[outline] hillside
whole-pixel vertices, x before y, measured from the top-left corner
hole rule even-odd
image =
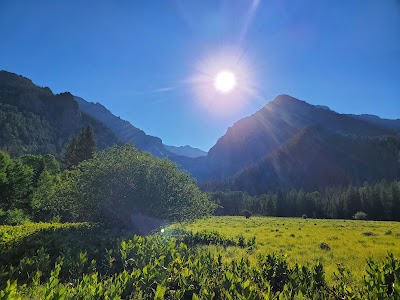
[[[287,95],[280,95],[256,113],[240,120],[227,130],[226,134],[220,138],[210,150],[206,157],[185,165],[193,175],[200,179],[219,179],[228,178],[243,169],[257,162],[261,159],[277,150],[307,126],[315,125],[330,132],[346,136],[374,137],[396,135],[395,129],[385,127],[349,116],[337,113],[326,108],[322,109]]]
[[[69,92],[55,95],[49,88],[42,88],[34,84],[31,80],[13,73],[0,70],[0,148],[5,150],[12,155],[17,156],[26,153],[40,153],[45,154],[50,153],[56,155],[60,154],[64,145],[70,136],[78,131],[81,127],[89,125],[94,129],[98,143],[98,147],[101,149],[117,143],[118,139],[107,126],[80,110],[77,103]]]
[[[302,130],[287,143],[278,150],[251,166],[242,170],[233,178],[231,189],[245,191],[253,194],[261,194],[274,190],[303,189],[311,191],[326,187],[342,185],[361,185],[365,182],[372,182],[382,180],[394,180],[400,178],[400,138],[392,137],[370,137],[348,136],[341,135],[316,126],[311,126]]]

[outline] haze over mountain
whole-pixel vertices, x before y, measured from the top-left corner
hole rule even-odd
[[[207,155],[207,152],[204,151],[200,149],[192,147],[188,145],[178,147],[174,146],[172,146],[164,145],[167,150],[181,156],[184,156],[193,158],[205,156]]]

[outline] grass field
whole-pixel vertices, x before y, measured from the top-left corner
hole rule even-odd
[[[89,225],[86,223],[26,223],[28,224],[15,226],[7,225],[0,225],[0,249],[7,244],[17,242],[20,240],[38,232],[47,230],[55,230],[65,228],[63,229],[73,228],[77,228]]]
[[[172,299],[373,299],[400,299],[400,262],[395,258],[385,256],[390,250],[396,257],[400,257],[400,223],[388,222],[376,222],[254,217],[247,219],[243,217],[212,217],[190,224],[179,224],[174,226],[186,226],[190,231],[168,229],[147,237],[136,236],[128,230],[104,228],[95,224],[81,223],[52,224],[48,223],[34,223],[17,226],[0,226],[0,299]],[[333,281],[337,263],[341,263],[353,272],[354,277],[343,276]],[[382,263],[372,263],[368,269],[365,262],[368,257],[378,260],[383,259]],[[370,270],[365,282],[360,281],[366,269]],[[273,252],[287,254],[286,259],[279,255],[269,255]],[[297,262],[307,267],[298,268],[293,262]],[[318,265],[321,261],[325,271]],[[257,239],[254,247],[254,235]]]
[[[333,272],[337,272],[337,264],[342,264],[345,268],[349,269],[356,279],[361,279],[365,272],[367,259],[372,258],[376,260],[382,259],[391,251],[396,257],[400,257],[400,222],[361,221],[343,220],[327,220],[292,218],[254,217],[247,219],[243,217],[210,217],[185,226],[185,229],[194,231],[209,230],[214,230],[229,237],[235,237],[241,234],[246,238],[256,237],[257,248],[249,253],[244,250],[233,247],[227,249],[227,257],[233,257],[248,256],[256,258],[257,254],[264,254],[273,252],[286,254],[291,263],[297,262],[301,264],[313,265],[318,261],[323,263],[329,281],[333,279]]]

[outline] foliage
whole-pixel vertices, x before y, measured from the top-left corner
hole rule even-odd
[[[20,160],[11,160],[9,156],[4,152],[0,151],[0,200],[1,198],[0,208],[4,210],[19,208],[25,210],[29,210],[29,201],[32,190],[32,182],[34,173],[33,169],[28,166],[23,164]]]
[[[265,255],[273,252],[286,254],[288,262],[292,265],[297,262],[304,265],[312,265],[317,261],[322,262],[327,273],[327,282],[332,283],[333,279],[332,275],[337,269],[338,264],[344,266],[352,272],[353,280],[358,282],[365,274],[366,262],[369,257],[380,262],[390,250],[396,257],[400,257],[400,228],[398,222],[392,222],[344,220],[319,220],[315,219],[264,217],[254,216],[249,219],[245,219],[240,216],[214,216],[196,221],[183,227],[185,230],[200,233],[212,230],[227,238],[237,239],[241,234],[246,242],[255,237],[257,238],[256,247],[250,253],[247,248],[241,249],[232,249],[228,247],[225,251],[227,257],[231,257],[235,259],[248,258],[254,263],[256,255]],[[331,251],[325,251],[319,247],[322,242],[329,245]],[[372,232],[374,235],[365,235],[364,232]],[[389,230],[392,234],[386,234]]]
[[[256,243],[256,239],[255,236],[250,238],[247,240],[241,235],[234,238],[229,238],[218,233],[218,231],[210,231],[206,230],[197,232],[188,231],[188,230],[177,228],[179,229],[166,229],[163,233],[163,235],[169,235],[174,237],[177,242],[182,242],[189,246],[204,245],[217,245],[225,247],[232,246],[238,246],[242,248],[250,247],[254,247]]]
[[[81,129],[79,133],[72,137],[68,144],[66,146],[63,155],[62,159],[63,167],[67,169],[79,164],[81,162],[92,158],[96,149],[96,140],[93,129],[89,126],[88,126]]]
[[[317,127],[311,126],[302,130],[286,144],[280,147],[277,151],[272,153],[258,162],[238,172],[230,182],[231,189],[244,191],[257,195],[271,191],[297,189],[304,188],[307,192],[333,186],[354,185],[360,185],[364,182],[374,182],[384,179],[390,181],[400,179],[400,164],[398,164],[400,149],[400,138],[395,136],[368,137],[341,135]]]
[[[26,239],[0,246],[5,247],[9,252],[22,247],[34,250],[29,252],[13,251],[19,255],[19,262],[15,264],[10,262],[2,263],[3,268],[0,292],[1,299],[184,299],[337,299],[398,299],[399,295],[400,262],[390,253],[383,262],[368,261],[367,274],[361,285],[349,285],[344,270],[340,267],[336,282],[330,286],[326,281],[324,267],[319,263],[310,266],[290,265],[285,256],[274,254],[259,255],[255,264],[244,258],[236,260],[225,261],[224,252],[187,245],[168,235],[158,235],[146,237],[134,236],[129,239],[115,240],[112,233],[83,225],[64,224],[60,230],[57,225],[51,225],[54,231],[38,232],[40,239],[48,239],[49,243],[35,243],[35,239]],[[87,251],[81,251],[84,244]],[[0,231],[3,235],[4,228],[0,227]],[[17,262],[17,255],[12,261]],[[35,226],[49,226],[44,224]],[[15,230],[21,230],[20,226]]]
[[[395,220],[400,221],[400,181],[387,182],[383,181],[377,183],[366,183],[361,186],[333,187],[324,189],[320,191],[306,192],[302,189],[298,190],[271,192],[257,196],[252,196],[246,193],[238,191],[218,192],[210,193],[210,199],[220,206],[215,214],[222,215],[241,215],[242,210],[248,210],[258,215],[271,216],[300,217],[303,215],[316,218],[351,219],[358,212],[365,212],[370,220]]]
[[[27,223],[31,221],[29,216],[28,216],[20,209],[10,209],[12,210],[2,211],[0,208],[0,224],[13,225],[19,225]]]
[[[5,213],[0,223],[11,224],[23,223],[31,219],[46,219],[41,211],[37,209],[36,204],[48,198],[52,189],[54,179],[59,172],[60,167],[54,156],[50,155],[40,156],[42,155],[24,155],[17,159],[11,159],[6,152],[0,151],[0,200],[1,198],[0,207]]]
[[[252,215],[252,213],[251,212],[247,210],[243,210],[241,214],[246,217],[246,219],[250,218]]]
[[[331,249],[329,245],[330,244],[328,244],[324,242],[323,242],[319,244],[320,249],[327,251],[330,251]]]
[[[119,141],[109,128],[99,121],[80,111],[78,105],[70,93],[66,93],[54,95],[49,88],[42,88],[35,85],[28,79],[18,75],[4,71],[0,71],[0,149],[7,151],[13,157],[17,157],[24,154],[51,154],[59,157],[65,144],[71,136],[84,126],[91,126],[94,130],[100,149],[115,144]]]
[[[158,159],[148,154],[140,152],[132,146],[126,145],[121,147],[112,147],[100,152],[95,153],[93,158],[80,163],[77,167],[63,173],[60,179],[56,181],[53,194],[49,199],[50,203],[42,203],[43,207],[52,208],[67,219],[97,222],[114,226],[138,226],[145,223],[149,225],[142,230],[147,232],[164,223],[186,220],[192,220],[211,213],[214,207],[205,194],[201,193],[190,177],[185,173],[177,169],[175,164],[167,160]]]
[[[41,118],[33,113],[19,110],[17,106],[0,103],[0,148],[8,152],[13,156],[18,156],[25,153],[56,153],[56,148],[54,144],[54,140],[55,130],[52,128],[47,120]]]
[[[361,211],[358,211],[353,217],[353,219],[358,220],[366,220],[368,217],[366,213]]]
[[[140,152],[132,146],[128,146],[110,148],[104,151],[96,153],[92,159],[81,162],[78,166],[60,173],[60,165],[52,155],[24,155],[17,159],[11,159],[7,153],[0,151],[0,207],[4,212],[4,217],[0,219],[5,224],[16,224],[25,222],[30,218],[37,221],[49,221],[55,218],[69,220],[91,221],[114,226],[135,226],[138,233],[146,233],[166,223],[199,218],[212,212],[215,205],[209,201],[207,196],[201,192],[187,174],[177,169],[172,162],[155,158],[149,154]],[[77,138],[80,145],[88,144],[78,149],[80,159],[88,157],[93,154],[94,140],[93,131],[86,127]]]

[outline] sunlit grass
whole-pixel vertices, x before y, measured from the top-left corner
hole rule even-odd
[[[54,230],[62,228],[73,228],[86,227],[90,225],[87,223],[26,223],[28,224],[14,226],[10,225],[0,225],[0,247],[6,243],[15,242],[20,240],[32,234],[42,230],[49,230],[53,229]]]
[[[361,221],[343,220],[326,220],[291,218],[254,217],[247,219],[243,217],[210,217],[185,226],[185,228],[193,231],[210,230],[215,230],[229,237],[235,237],[241,234],[246,238],[256,237],[257,248],[249,253],[244,250],[233,247],[227,249],[226,258],[240,258],[240,256],[248,256],[251,260],[255,260],[257,254],[264,254],[273,252],[286,254],[290,262],[308,265],[313,265],[318,261],[323,263],[329,281],[333,280],[333,272],[337,272],[337,265],[341,264],[350,270],[356,279],[361,279],[365,272],[367,259],[381,260],[391,251],[395,256],[400,257],[400,222]],[[320,243],[327,243],[331,250],[321,249]]]

